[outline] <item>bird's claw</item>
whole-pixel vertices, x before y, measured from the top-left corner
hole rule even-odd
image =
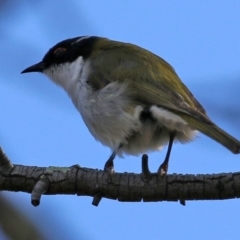
[[[159,168],[157,174],[158,172],[158,176],[163,177],[167,175],[168,168],[168,164],[164,163],[162,164],[161,164]]]
[[[114,175],[115,171],[114,170],[114,166],[113,161],[109,161],[109,160],[105,163],[104,170],[104,171],[108,173],[110,176]]]

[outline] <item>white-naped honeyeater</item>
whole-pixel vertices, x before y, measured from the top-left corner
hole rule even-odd
[[[197,131],[199,131],[220,143],[235,154],[240,153],[240,142],[236,139],[221,129],[210,120],[201,104],[195,99],[193,95],[182,82],[172,67],[166,61],[149,51],[135,45],[93,36],[85,36],[68,39],[60,42],[51,48],[40,62],[25,69],[22,73],[35,72],[41,72],[48,76],[51,80],[65,89],[75,105],[92,135],[99,141],[111,149],[112,154],[106,163],[104,169],[113,173],[113,161],[116,155],[128,154],[137,155],[160,149],[164,145],[169,144],[165,159],[158,169],[158,175],[166,174],[172,145],[175,140],[184,143],[193,139]]]

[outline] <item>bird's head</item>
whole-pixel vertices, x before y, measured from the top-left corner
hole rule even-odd
[[[94,45],[99,39],[98,37],[94,37],[82,36],[83,37],[78,37],[65,40],[58,43],[49,50],[45,55],[41,61],[25,69],[20,73],[38,72],[43,73],[55,82],[60,85],[64,87],[66,81],[70,81],[78,77],[86,61],[91,54],[93,50]]]

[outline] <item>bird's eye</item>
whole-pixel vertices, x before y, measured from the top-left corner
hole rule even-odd
[[[61,47],[57,48],[54,52],[54,55],[58,57],[62,55],[66,50],[66,48],[62,48]]]

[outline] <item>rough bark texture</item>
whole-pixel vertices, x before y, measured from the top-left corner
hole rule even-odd
[[[116,173],[112,176],[101,170],[87,168],[83,168],[77,165],[65,168],[59,167],[43,167],[16,165],[12,165],[0,148],[0,190],[17,191],[32,193],[32,202],[35,206],[39,204],[41,195],[44,194],[52,195],[59,194],[76,194],[79,196],[90,196],[94,197],[93,204],[97,206],[102,197],[120,201],[131,202],[136,202],[143,201],[147,202],[162,201],[179,201],[184,205],[184,200],[216,200],[240,198],[240,172],[232,173],[210,174],[199,174],[195,175],[189,174],[184,175],[178,174],[170,174],[162,178],[155,174],[150,174],[147,181],[142,174],[126,173]],[[40,195],[37,197],[34,195]]]
[[[160,179],[156,174],[152,174],[150,180],[146,181],[142,179],[141,174],[127,173],[116,173],[111,177],[104,171],[86,168],[82,168],[75,166],[68,168],[48,167],[50,168],[15,165],[8,174],[0,173],[0,190],[19,191],[31,193],[35,185],[43,174],[47,177],[49,184],[45,194],[51,195],[58,194],[76,194],[79,196],[95,196],[95,194],[100,194],[104,197],[111,199],[117,199],[121,201],[135,202],[142,201],[176,201],[181,199],[188,200],[207,200],[226,199],[240,197],[240,173],[224,173],[220,174],[204,175],[199,174],[195,175],[188,174],[184,175],[178,174],[170,174]]]

